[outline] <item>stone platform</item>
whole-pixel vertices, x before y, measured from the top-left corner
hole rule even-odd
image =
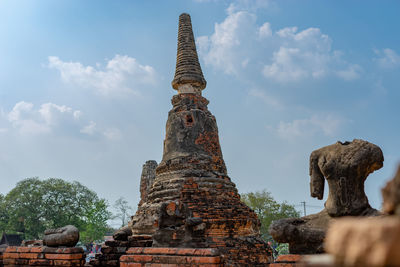
[[[201,248],[178,248],[156,247],[142,248],[144,247],[135,247],[129,249],[124,256],[120,257],[120,267],[133,267],[146,266],[155,267],[166,266],[171,267],[178,266],[215,267],[224,266],[222,257],[217,249],[207,248],[199,249]]]
[[[55,248],[43,246],[37,247],[23,247],[9,246],[3,254],[3,262],[4,266],[72,266],[85,266],[85,255],[83,249],[79,247],[65,248]]]

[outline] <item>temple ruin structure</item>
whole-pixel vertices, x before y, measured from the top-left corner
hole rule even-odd
[[[125,228],[121,229],[114,235],[115,241],[108,241],[102,250],[109,251],[109,255],[103,255],[92,265],[103,266],[113,263],[119,247],[120,266],[130,266],[135,263],[145,267],[153,264],[173,264],[167,266],[262,266],[272,261],[271,249],[260,237],[260,222],[255,213],[241,201],[235,185],[228,176],[220,145],[216,120],[207,107],[209,101],[202,96],[202,92],[207,86],[198,59],[190,16],[182,13],[179,18],[178,40],[176,68],[172,86],[178,93],[172,97],[172,107],[168,115],[162,161],[158,164],[154,161],[149,161],[144,165],[140,187],[141,199],[136,213],[129,223],[129,229]]]
[[[321,212],[300,218],[281,219],[273,222],[270,227],[270,233],[277,242],[284,243],[289,243],[289,249],[291,253],[300,254],[307,254],[320,253],[324,252],[323,241],[329,224],[337,218],[344,216],[373,216],[380,215],[380,212],[374,209],[369,205],[367,196],[364,191],[364,183],[368,175],[374,171],[380,169],[383,165],[384,158],[381,150],[378,146],[363,140],[355,139],[351,142],[339,142],[319,149],[312,152],[310,156],[310,186],[311,196],[319,199],[323,198],[325,178],[327,180],[329,188],[328,200],[325,203],[325,207]]]

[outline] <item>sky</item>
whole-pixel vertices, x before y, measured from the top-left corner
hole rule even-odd
[[[341,141],[363,139],[378,145],[384,153],[384,167],[368,177],[365,187],[371,205],[379,209],[381,205],[380,188],[393,176],[400,159],[400,104],[399,78],[400,74],[400,2],[396,1],[240,0],[103,1],[51,0],[34,1],[22,0],[0,0],[0,194],[6,194],[20,181],[29,177],[55,177],[80,182],[111,203],[123,196],[135,209],[139,199],[139,186],[142,165],[148,160],[160,162],[168,112],[171,108],[170,98],[177,92],[170,87],[175,69],[178,16],[183,12],[190,13],[201,65],[208,84],[202,95],[210,101],[209,109],[216,117],[219,129],[220,141],[229,175],[241,194],[266,189],[277,201],[286,201],[302,211],[301,201],[306,201],[308,214],[322,209],[327,193],[322,201],[310,197],[308,162],[310,153],[315,149]]]

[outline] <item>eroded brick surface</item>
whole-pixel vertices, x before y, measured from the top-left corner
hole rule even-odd
[[[150,266],[154,267],[159,266],[223,266],[223,261],[222,257],[217,249],[205,249],[183,248],[172,248],[161,247],[157,248],[147,248],[143,249],[139,248],[132,248],[127,251],[127,255],[120,257],[121,266]]]
[[[201,90],[205,88],[206,83],[202,75],[198,63],[189,14],[181,14],[179,27],[177,67],[173,85],[179,92],[172,99],[172,108],[168,115],[162,160],[155,170],[155,178],[149,191],[147,191],[130,223],[133,236],[148,235],[152,237],[152,247],[161,249],[159,254],[151,253],[144,249],[141,255],[134,254],[123,256],[127,264],[127,258],[137,263],[139,258],[147,258],[155,263],[159,260],[169,264],[169,260],[183,261],[182,264],[190,264],[191,260],[196,261],[198,257],[207,255],[196,255],[191,250],[183,251],[178,249],[215,248],[221,255],[220,261],[228,265],[265,265],[271,261],[271,251],[267,244],[260,238],[260,222],[254,212],[241,201],[235,185],[228,176],[220,145],[216,120],[207,107],[209,101],[201,95]],[[215,264],[215,262],[204,262],[204,264]],[[162,251],[168,247],[172,250]],[[141,190],[148,187],[142,185]],[[206,257],[200,259],[206,261]]]
[[[4,266],[72,266],[84,266],[85,262],[85,256],[82,248],[75,247],[71,248],[51,248],[44,246],[39,247],[8,247],[3,254],[3,262]]]

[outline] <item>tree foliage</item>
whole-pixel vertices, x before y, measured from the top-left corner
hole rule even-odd
[[[45,229],[61,227],[70,224],[75,225],[80,231],[82,242],[88,242],[102,238],[107,228],[107,220],[111,217],[111,213],[107,210],[108,206],[106,200],[98,197],[96,193],[90,190],[78,182],[68,182],[61,179],[51,178],[43,181],[36,178],[29,178],[19,182],[5,197],[0,198],[0,226],[0,230],[11,232],[20,232],[24,233],[26,239],[36,239],[41,237]]]
[[[127,200],[126,200],[122,197],[120,197],[120,198],[116,200],[113,206],[114,208],[117,212],[114,217],[114,218],[118,218],[121,219],[121,227],[125,226],[128,222],[131,214],[129,213],[133,210],[131,206],[130,207]]]
[[[244,203],[254,210],[261,222],[261,228],[260,230],[263,240],[274,242],[272,238],[268,233],[268,229],[272,221],[284,218],[295,217],[299,217],[300,213],[295,209],[293,205],[289,205],[287,202],[279,203],[275,201],[270,192],[264,190],[262,191],[252,192],[241,195],[241,198]]]

